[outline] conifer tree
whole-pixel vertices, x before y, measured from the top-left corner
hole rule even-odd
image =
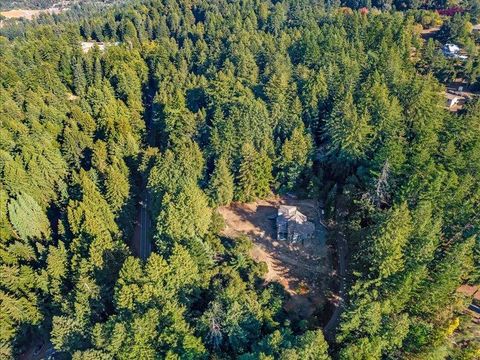
[[[33,238],[40,239],[49,237],[50,233],[50,224],[46,215],[39,205],[31,196],[26,193],[18,194],[15,199],[11,199],[8,205],[9,216],[10,220],[18,235],[21,239],[25,240]]]
[[[313,146],[312,141],[308,134],[305,134],[303,127],[294,129],[290,139],[287,139],[284,143],[281,150],[277,165],[279,169],[277,176],[277,180],[281,183],[280,187],[285,191],[293,191],[299,184],[301,175],[308,170],[311,165],[310,158]]]
[[[270,186],[272,179],[272,163],[268,156],[262,151],[260,154],[251,144],[247,143],[242,147],[241,156],[241,161],[237,177],[236,199],[239,201],[246,202],[252,201],[259,197],[267,196],[270,192]]]
[[[214,171],[212,174],[209,184],[209,189],[208,191],[210,199],[213,204],[221,206],[224,205],[229,205],[233,199],[234,191],[234,182],[232,174],[231,174],[227,163],[224,158],[221,158],[216,162]]]
[[[456,288],[461,284],[478,282],[480,254],[478,238],[480,197],[480,103],[470,99],[458,113],[445,110],[443,82],[461,75],[471,84],[478,80],[478,63],[469,19],[476,19],[476,0],[462,5],[466,11],[445,22],[439,36],[461,43],[470,56],[465,62],[445,57],[434,39],[424,44],[419,35],[419,23],[432,24],[439,17],[428,10],[405,15],[398,12],[326,11],[320,1],[215,1],[151,0],[144,2],[125,1],[115,7],[72,7],[68,13],[53,17],[45,14],[31,21],[5,20],[0,28],[0,358],[19,358],[22,352],[32,353],[38,337],[50,341],[63,357],[77,359],[328,359],[327,347],[316,318],[330,315],[330,306],[319,308],[305,321],[291,320],[284,308],[288,295],[279,285],[263,281],[265,266],[251,259],[252,241],[246,236],[231,240],[222,233],[221,212],[213,216],[211,208],[235,200],[252,201],[279,192],[318,193],[326,203],[326,219],[341,237],[338,260],[346,262],[346,275],[342,277],[343,299],[331,353],[335,359],[473,359],[475,346],[456,339],[463,329],[456,316],[466,308],[457,301]],[[146,261],[136,258],[138,237],[131,238],[133,226],[153,234],[152,252]],[[349,5],[388,9],[390,0],[361,1]],[[105,41],[105,49],[97,46],[83,53],[80,41]],[[420,6],[419,0],[394,1],[393,5],[406,9]]]
[[[328,136],[330,153],[338,153],[344,158],[351,161],[363,158],[370,142],[371,129],[368,112],[359,113],[353,99],[352,92],[347,92],[345,99],[338,99],[326,124],[326,129]]]
[[[81,58],[77,58],[74,60],[73,75],[73,89],[75,94],[79,96],[81,96],[85,94],[86,89],[87,85],[87,81]]]
[[[108,166],[106,173],[105,185],[106,189],[106,199],[109,203],[112,210],[116,213],[123,206],[128,198],[130,191],[129,179],[120,169],[118,166]]]
[[[192,239],[196,237],[203,237],[206,233],[210,224],[211,218],[211,211],[208,205],[208,199],[201,189],[192,181],[188,181],[185,185],[172,194],[168,193],[163,196],[161,210],[157,219],[157,241],[160,246],[164,242],[168,242],[168,239],[175,241],[179,241],[183,239]]]

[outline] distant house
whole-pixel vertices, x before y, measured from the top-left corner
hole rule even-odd
[[[467,101],[467,97],[464,96],[462,92],[459,92],[449,89],[444,94],[446,101],[446,106],[448,110],[454,111],[461,108],[465,103]]]
[[[279,205],[276,221],[277,229],[277,240],[296,242],[306,240],[312,237],[315,231],[315,225],[311,222],[308,221],[307,216],[303,214],[295,206]]]
[[[103,52],[105,49],[105,45],[103,42],[87,41],[85,42],[81,42],[82,50],[85,54],[86,53],[92,49],[93,49],[95,45],[97,45],[99,49],[99,50]]]
[[[110,46],[114,45],[115,46],[119,45],[119,42],[109,43],[100,42],[94,41],[84,41],[86,42],[81,42],[82,51],[85,53],[89,52],[92,49],[96,46],[98,46],[99,50],[102,52],[104,52],[107,47]]]
[[[449,109],[453,108],[454,106],[458,104],[461,98],[459,96],[453,95],[455,94],[446,93],[446,104]]]
[[[459,52],[460,50],[459,46],[458,46],[455,44],[448,43],[444,45],[443,49],[444,53],[451,54],[455,54]]]
[[[477,291],[473,296],[473,301],[472,299],[473,304],[477,305],[475,306],[480,306],[480,291]]]
[[[478,290],[479,286],[477,285],[473,285],[463,284],[465,285],[461,285],[457,290],[458,293],[461,294],[466,297],[471,298],[473,297]]]
[[[449,43],[448,43],[443,46],[442,51],[445,57],[465,60],[469,57],[461,53],[461,50],[459,46],[455,44]]]
[[[461,294],[464,298],[468,299],[470,303],[468,306],[468,312],[473,318],[480,319],[480,285],[462,285],[457,289],[457,293]]]

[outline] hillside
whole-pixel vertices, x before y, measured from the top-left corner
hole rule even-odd
[[[440,58],[422,38],[414,14],[391,11],[360,11],[325,5],[322,1],[149,0],[71,14],[8,24],[0,30],[0,358],[118,359],[475,359],[479,345],[469,340],[456,345],[452,335],[460,324],[458,286],[479,281],[480,169],[480,102],[472,98],[458,112],[449,111],[444,100],[445,88],[428,55]],[[279,203],[265,204],[269,198],[292,199],[313,225],[312,236],[325,226],[328,237],[277,240],[273,220]],[[304,303],[311,289],[305,311],[294,307]],[[328,323],[327,342],[322,326]]]

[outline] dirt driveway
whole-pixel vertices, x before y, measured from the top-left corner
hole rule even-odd
[[[284,308],[299,319],[307,319],[315,321],[314,314],[322,309],[325,303],[329,276],[331,269],[329,250],[325,243],[326,231],[321,222],[321,214],[318,204],[312,200],[301,200],[283,197],[276,197],[270,199],[244,204],[235,203],[228,207],[221,207],[218,212],[224,217],[226,224],[224,235],[231,238],[235,238],[241,234],[246,234],[253,240],[254,246],[250,254],[254,260],[266,262],[268,268],[268,272],[265,277],[266,282],[279,282],[291,296]],[[306,215],[310,221],[315,223],[316,235],[312,240],[294,244],[287,241],[276,241],[275,222],[277,208],[281,204],[297,206],[300,212]]]

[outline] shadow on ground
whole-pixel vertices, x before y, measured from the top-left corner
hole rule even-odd
[[[234,238],[242,234],[248,235],[252,240],[254,244],[251,255],[254,260],[266,262],[269,271],[265,276],[265,282],[279,282],[290,296],[285,306],[286,311],[290,314],[293,320],[308,320],[317,324],[322,321],[315,315],[320,314],[326,303],[328,285],[331,268],[328,255],[330,250],[325,243],[326,230],[321,224],[321,216],[319,206],[312,200],[302,200],[286,198],[276,198],[248,204],[233,204],[219,209],[226,222],[225,236]],[[279,204],[294,205],[316,225],[316,236],[310,240],[293,244],[287,241],[276,241],[275,220]]]

